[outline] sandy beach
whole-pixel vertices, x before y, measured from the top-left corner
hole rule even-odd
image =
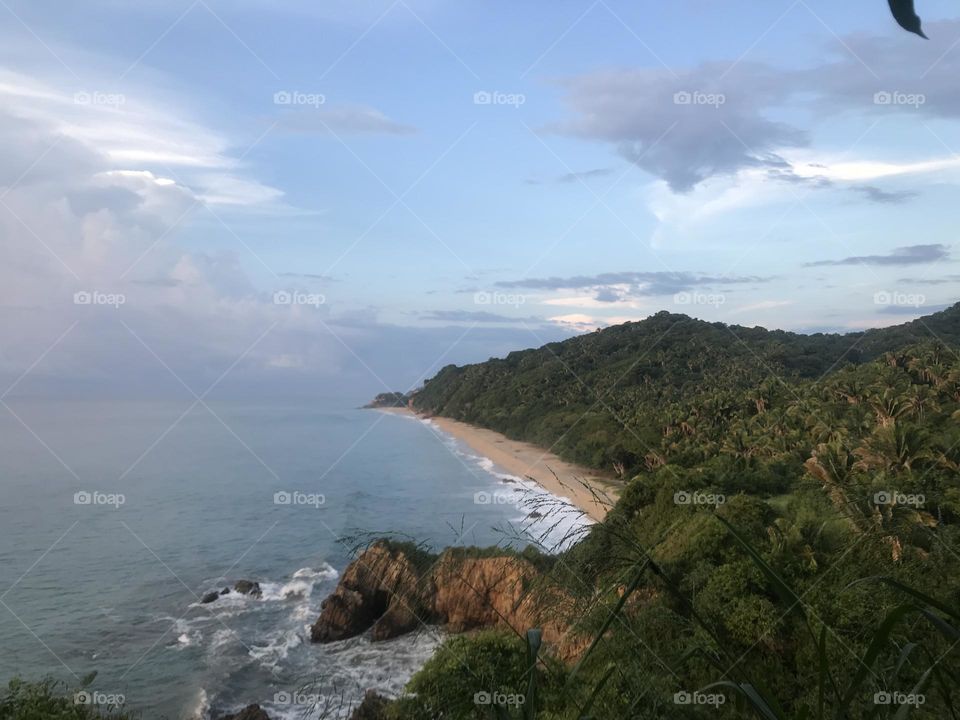
[[[598,471],[567,462],[543,448],[528,443],[512,440],[499,433],[440,416],[433,416],[429,419],[441,430],[463,442],[479,455],[488,458],[508,473],[519,477],[531,479],[552,494],[564,498],[582,510],[594,520],[602,520],[617,498],[618,484]],[[417,415],[407,408],[379,408],[384,411],[398,414]]]

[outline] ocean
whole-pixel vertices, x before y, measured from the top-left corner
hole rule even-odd
[[[172,403],[6,400],[10,411],[0,408],[0,631],[6,645],[0,657],[0,679],[53,677],[74,688],[92,671],[98,674],[80,699],[123,703],[150,718],[206,720],[257,702],[275,719],[338,717],[329,705],[355,704],[368,687],[395,695],[443,638],[439,627],[375,645],[362,637],[328,645],[310,644],[308,630],[355,548],[380,535],[414,539],[437,549],[450,545],[523,545],[529,535],[552,547],[583,521],[572,511],[556,523],[527,517],[546,496],[533,485],[506,474],[424,420],[345,406],[342,401],[256,404],[235,402]],[[204,593],[231,585],[240,578],[259,582],[264,593],[258,599],[232,592],[207,605],[197,602]]]

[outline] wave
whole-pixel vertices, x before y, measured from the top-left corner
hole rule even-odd
[[[268,634],[265,638],[266,645],[251,645],[248,650],[249,655],[265,667],[272,670],[276,670],[281,662],[287,659],[291,650],[303,644],[304,638],[299,629],[295,630],[281,630]]]
[[[443,637],[439,628],[430,628],[426,631],[386,641],[374,643],[364,636],[329,644],[318,648],[319,656],[313,656],[310,666],[315,673],[322,673],[322,681],[314,685],[276,691],[273,696],[259,702],[273,720],[315,720],[319,718],[349,718],[367,690],[371,689],[387,697],[398,697],[412,675],[432,656]]]
[[[188,707],[183,717],[187,720],[202,720],[208,717],[209,705],[209,699],[205,689],[201,687],[198,690],[196,698]]]
[[[557,553],[569,548],[581,538],[584,531],[595,522],[566,498],[550,492],[534,481],[505,472],[490,458],[477,454],[457,438],[444,431],[430,419],[422,417],[421,422],[429,426],[454,453],[479,468],[489,477],[496,480],[496,490],[500,491],[505,483],[517,489],[516,499],[510,502],[518,512],[510,520],[528,541],[537,545],[546,552]]]

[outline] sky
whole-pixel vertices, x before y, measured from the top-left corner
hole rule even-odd
[[[882,0],[801,0],[512,2],[460,0],[160,0],[53,3],[46,0],[2,0],[0,9],[0,245],[0,394],[180,394],[188,400],[232,392],[361,394],[413,388],[446,364],[478,361],[665,310],[744,326],[843,332],[895,324],[941,309],[957,300],[956,198],[960,174],[960,17],[953,1],[918,0],[927,41],[899,30]]]

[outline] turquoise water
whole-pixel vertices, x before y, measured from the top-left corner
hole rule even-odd
[[[321,711],[287,701],[300,690],[301,703],[318,694],[356,700],[368,686],[396,693],[441,637],[436,629],[373,646],[363,637],[323,647],[309,644],[307,630],[349,559],[349,551],[369,534],[398,533],[438,547],[455,544],[501,544],[523,524],[527,510],[515,504],[475,504],[475,493],[503,489],[504,474],[422,421],[328,403],[272,404],[210,403],[210,408],[173,403],[8,401],[18,418],[0,408],[0,629],[6,645],[0,659],[0,678],[54,676],[74,684],[92,670],[99,673],[91,689],[101,701],[118,694],[147,718],[207,718],[255,701],[265,706],[274,718],[319,716]],[[265,591],[261,600],[231,594],[210,605],[199,605],[198,596],[243,578],[259,581]],[[289,504],[275,503],[276,492],[296,498]]]

